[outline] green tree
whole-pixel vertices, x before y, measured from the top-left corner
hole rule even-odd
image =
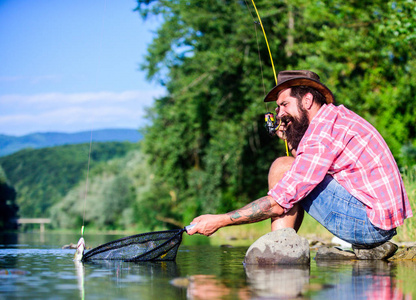
[[[15,202],[16,196],[16,192],[14,188],[8,184],[7,179],[2,168],[0,166],[0,230],[15,229],[17,224],[15,221],[17,218],[17,213],[19,208]]]
[[[265,184],[269,163],[277,151],[283,153],[282,145],[272,142],[262,129],[264,106],[261,102],[263,94],[256,41],[252,20],[243,2],[233,1],[162,1],[150,3],[149,9],[142,8],[149,2],[139,0],[139,9],[144,16],[153,13],[163,15],[165,22],[158,31],[158,36],[150,46],[146,66],[149,77],[159,80],[168,90],[168,96],[156,100],[154,107],[148,113],[153,125],[145,129],[144,151],[150,155],[150,164],[155,167],[156,185],[149,195],[149,202],[154,200],[155,194],[166,218],[181,220],[184,211],[187,219],[198,213],[225,210],[236,207],[265,192],[267,188]]]
[[[137,206],[140,201],[142,195],[146,190],[146,183],[150,178],[150,171],[146,164],[146,160],[140,150],[131,150],[125,156],[116,158],[97,164],[91,169],[87,191],[85,182],[80,182],[66,193],[62,200],[55,204],[51,209],[51,213],[52,225],[56,228],[64,228],[69,229],[80,228],[84,223],[88,230],[94,229],[99,230],[132,229],[138,225],[142,228],[151,228],[147,223],[150,220],[145,217],[137,217],[139,208]]]
[[[152,125],[146,127],[143,148],[155,170],[154,186],[149,190],[148,201],[154,206],[160,205],[159,213],[167,218],[187,221],[196,214],[222,212],[237,207],[267,192],[267,170],[274,158],[284,154],[283,145],[268,138],[262,129],[263,113],[270,109],[262,103],[263,96],[274,84],[268,53],[261,32],[253,29],[253,8],[249,2],[212,0],[200,1],[161,1],[139,0],[137,9],[144,18],[154,15],[162,16],[164,21],[148,50],[144,67],[149,79],[158,80],[167,90],[167,95],[156,100],[148,115]],[[414,19],[415,5],[412,1],[355,1],[281,0],[277,1],[256,1],[269,41],[277,71],[287,69],[311,69],[321,75],[321,80],[332,89],[336,96],[338,104],[343,104],[365,117],[381,132],[398,160],[402,164],[401,150],[403,145],[413,145],[415,138],[415,92],[414,53],[415,23]]]
[[[414,142],[416,134],[414,123],[416,114],[415,105],[415,75],[413,71],[415,64],[416,21],[413,15],[416,11],[416,3],[412,1],[313,1],[315,5],[308,1],[291,1],[295,24],[294,37],[295,42],[292,47],[292,58],[298,60],[291,64],[296,68],[305,68],[318,70],[327,83],[334,91],[339,104],[344,104],[371,122],[380,132],[386,140],[400,165],[404,163],[401,153],[403,145]]]
[[[88,168],[89,144],[78,144],[38,149],[26,149],[0,158],[0,165],[3,169],[12,186],[16,189],[17,193],[16,201],[20,208],[20,214],[24,217],[48,217],[50,207],[61,200],[69,190],[80,182],[85,182],[85,178]],[[117,157],[123,157],[129,150],[139,147],[135,144],[129,143],[109,142],[107,143],[94,143],[92,146],[91,159],[90,164],[93,166],[98,163]]]

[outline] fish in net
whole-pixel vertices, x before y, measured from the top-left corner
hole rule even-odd
[[[94,260],[119,260],[135,262],[136,261],[172,261],[176,259],[177,252],[181,242],[183,233],[192,228],[195,224],[191,224],[181,229],[144,233],[123,238],[101,245],[85,253],[81,260],[84,262]]]

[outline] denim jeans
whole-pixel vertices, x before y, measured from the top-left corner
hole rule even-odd
[[[369,246],[373,246],[390,240],[396,233],[396,229],[388,230],[384,230],[373,226],[368,218],[365,205],[354,197],[331,176],[327,174],[323,181],[315,187],[315,189],[304,199],[300,203],[305,210],[309,214],[333,234],[341,239],[354,245]]]

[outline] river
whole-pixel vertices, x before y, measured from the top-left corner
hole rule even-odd
[[[162,299],[335,299],[412,299],[416,294],[416,262],[354,261],[347,262],[315,261],[312,252],[310,267],[292,266],[271,266],[262,268],[255,266],[243,266],[243,261],[247,247],[193,245],[188,242],[193,237],[185,237],[175,262],[153,262],[129,263],[118,261],[103,261],[91,263],[78,263],[73,261],[74,250],[61,249],[70,242],[76,243],[79,237],[75,235],[50,233],[21,233],[17,234],[0,234],[0,299],[147,299],[151,300]],[[85,237],[87,243],[96,246],[120,237],[107,235],[91,235]]]

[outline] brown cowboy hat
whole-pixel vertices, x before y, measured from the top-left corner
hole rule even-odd
[[[318,91],[325,97],[328,104],[334,102],[334,97],[331,91],[325,85],[320,82],[319,76],[315,73],[311,71],[303,70],[288,70],[286,71],[282,71],[278,73],[278,82],[276,86],[265,96],[264,102],[269,102],[277,100],[278,95],[281,91],[291,87],[298,86],[308,86],[314,88]]]

